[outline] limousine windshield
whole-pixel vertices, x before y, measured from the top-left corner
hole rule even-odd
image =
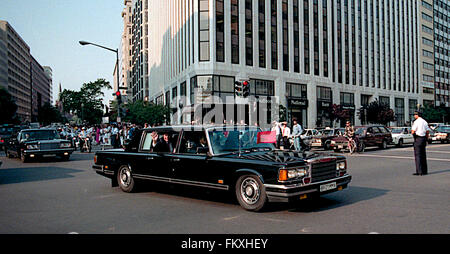
[[[258,134],[261,130],[255,127],[231,127],[227,128],[217,128],[208,130],[208,134],[213,152],[216,155],[238,152],[254,151],[265,150],[274,150],[274,147],[272,143],[258,143]]]

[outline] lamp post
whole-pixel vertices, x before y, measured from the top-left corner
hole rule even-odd
[[[85,41],[79,41],[79,44],[83,46],[87,45],[91,45],[102,48],[106,50],[111,51],[116,53],[116,71],[117,81],[117,85],[119,88],[120,90],[120,86],[119,67],[119,50],[117,49],[112,49],[104,46],[89,42]],[[118,118],[121,118],[120,106],[120,102],[118,100]]]

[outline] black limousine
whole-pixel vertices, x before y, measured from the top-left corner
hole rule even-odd
[[[271,132],[262,132],[258,127],[240,126],[225,126],[217,125],[189,126],[169,126],[152,128],[135,131],[133,139],[128,142],[124,149],[115,149],[96,152],[93,167],[97,173],[111,179],[113,187],[118,186],[125,192],[134,192],[136,185],[146,182],[137,180],[147,180],[217,189],[234,192],[240,205],[245,209],[252,211],[260,211],[267,202],[281,202],[297,200],[313,197],[344,189],[351,182],[351,177],[347,172],[347,165],[345,156],[330,154],[304,153],[276,150],[272,144],[262,137]]]
[[[34,159],[50,156],[60,156],[64,160],[69,160],[70,157],[74,150],[71,146],[70,141],[62,139],[61,138],[56,129],[47,129],[43,128],[41,129],[26,129],[21,131],[15,136],[11,137],[6,147],[6,155],[11,158],[15,156],[21,158],[22,162],[27,162]]]

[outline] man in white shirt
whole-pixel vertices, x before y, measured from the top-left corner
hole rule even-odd
[[[412,133],[414,137],[414,151],[416,167],[416,171],[413,175],[420,176],[428,174],[428,171],[426,157],[426,147],[427,139],[430,129],[427,122],[421,117],[421,113],[416,111],[414,114],[415,120],[412,127]]]
[[[281,127],[281,133],[282,141],[280,145],[280,147],[282,150],[287,149],[289,149],[290,146],[289,141],[289,137],[291,136],[291,132],[289,127],[287,126],[287,122],[282,122]]]

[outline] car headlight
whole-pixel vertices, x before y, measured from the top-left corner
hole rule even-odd
[[[70,148],[71,146],[71,144],[69,143],[61,143],[60,146],[60,148]]]
[[[307,173],[308,173],[306,168],[297,168],[295,169],[280,169],[279,172],[279,179],[280,181],[284,181],[293,180],[294,179],[303,177],[307,175]]]
[[[346,162],[344,161],[340,161],[342,162],[337,162],[336,166],[336,170],[345,170],[346,168]]]
[[[39,149],[39,145],[37,144],[29,144],[31,145],[27,145],[27,149],[30,150],[35,150]]]

